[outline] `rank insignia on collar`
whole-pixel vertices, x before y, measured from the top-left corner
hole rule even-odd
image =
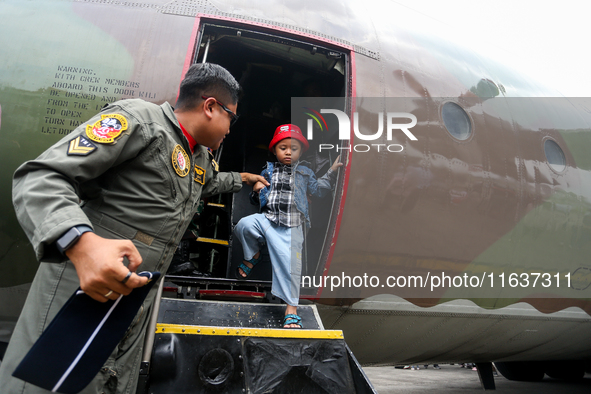
[[[195,166],[195,175],[194,180],[199,183],[203,185],[204,185],[205,176],[206,170],[196,165]]]
[[[101,115],[101,120],[98,121],[91,125],[86,125],[86,133],[87,137],[96,142],[101,143],[114,143],[116,139],[120,136],[122,132],[126,130],[128,126],[128,122],[124,116],[117,114],[110,114],[108,115]]]
[[[180,145],[176,145],[173,151],[172,156],[172,163],[174,168],[176,172],[179,176],[184,177],[188,175],[190,166],[190,161],[189,157],[185,151]]]
[[[219,166],[217,162],[212,158],[211,161],[211,163],[213,167],[216,172],[219,172]]]
[[[83,136],[79,135],[79,136],[69,142],[68,148],[67,155],[71,155],[86,156],[90,154],[95,151],[97,147],[91,142]]]
[[[213,167],[216,172],[219,172],[219,166],[217,162],[215,161],[214,156],[211,150],[211,148],[207,148],[207,150],[210,156],[211,163]]]

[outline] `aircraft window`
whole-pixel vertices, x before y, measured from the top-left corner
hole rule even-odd
[[[565,156],[563,151],[557,143],[550,139],[547,139],[544,143],[544,149],[546,157],[551,168],[557,172],[562,172],[566,167],[566,161]]]
[[[444,123],[448,131],[453,137],[463,141],[468,139],[472,132],[470,119],[464,109],[455,103],[451,102],[446,102],[442,108],[442,115]]]

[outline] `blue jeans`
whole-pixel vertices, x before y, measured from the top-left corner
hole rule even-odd
[[[301,255],[303,240],[302,226],[294,227],[288,227],[277,225],[266,218],[264,214],[260,213],[242,218],[235,227],[234,234],[241,243],[244,251],[244,260],[251,260],[260,250],[261,244],[266,244],[270,255],[272,266],[272,294],[282,299],[290,305],[297,306],[299,302],[301,273]]]

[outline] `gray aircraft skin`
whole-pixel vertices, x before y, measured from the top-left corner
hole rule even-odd
[[[399,129],[370,141],[351,131],[349,141],[328,132],[322,141],[315,137],[309,158],[320,168],[340,152],[343,163],[333,200],[314,202],[307,274],[317,278],[377,276],[383,284],[388,276],[421,275],[442,272],[452,277],[480,278],[486,288],[463,286],[413,292],[405,286],[385,288],[366,285],[351,288],[309,287],[303,294],[317,304],[325,328],[342,329],[347,342],[361,364],[402,364],[407,363],[566,360],[591,361],[591,262],[591,163],[587,151],[591,144],[591,102],[567,98],[518,72],[463,46],[440,24],[393,2],[238,0],[151,0],[140,2],[89,0],[1,1],[0,51],[5,54],[0,60],[0,185],[0,317],[0,341],[8,341],[38,263],[12,209],[11,176],[20,164],[35,157],[113,100],[139,97],[155,103],[175,103],[179,82],[190,64],[205,60],[223,65],[240,81],[244,91],[238,107],[241,118],[225,142],[220,162],[221,170],[260,172],[266,147],[276,126],[290,122],[290,97],[330,97],[342,100],[341,110],[353,121],[356,112],[364,134],[373,134],[380,111],[412,114],[418,122],[410,130],[416,141]],[[333,131],[337,116],[316,109]],[[233,269],[224,269],[213,275],[224,279]],[[312,117],[300,117],[302,130]]]

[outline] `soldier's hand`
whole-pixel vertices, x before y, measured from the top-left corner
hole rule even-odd
[[[135,272],[143,260],[132,241],[126,240],[113,240],[103,238],[92,232],[85,232],[72,248],[67,250],[66,254],[75,266],[80,282],[81,289],[92,298],[101,302],[105,302],[109,299],[117,299],[120,294],[128,295],[133,289],[147,284],[148,278],[138,276]],[[124,257],[128,258],[130,264],[127,268],[123,263]],[[125,279],[130,271],[132,275]]]
[[[264,188],[265,186],[262,182],[258,181],[258,183],[257,181],[253,187],[253,190],[254,192],[258,192]]]
[[[264,186],[270,186],[269,182],[263,177],[260,175],[258,175],[250,173],[240,173],[242,181],[242,182],[246,183],[251,186],[257,183],[258,182],[260,182],[264,184]]]

